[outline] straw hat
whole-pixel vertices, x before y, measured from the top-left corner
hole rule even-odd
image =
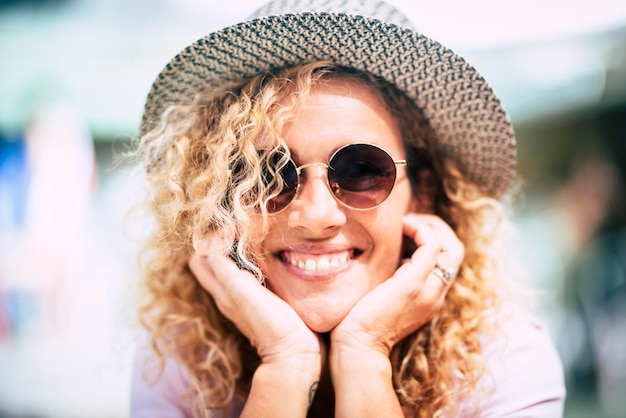
[[[154,81],[146,101],[140,131],[142,135],[152,128],[169,105],[190,102],[196,92],[216,86],[226,80],[238,80],[250,78],[259,73],[319,60],[326,60],[382,77],[404,92],[422,110],[437,138],[444,156],[455,159],[466,176],[493,197],[501,197],[508,188],[515,174],[516,154],[515,137],[508,117],[499,100],[484,79],[462,57],[435,41],[415,31],[406,17],[390,5],[378,0],[274,0],[258,10],[251,19],[212,33],[190,45],[171,60]]]

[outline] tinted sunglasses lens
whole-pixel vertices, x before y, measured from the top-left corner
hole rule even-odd
[[[277,153],[270,157],[269,166],[265,171],[265,179],[266,185],[271,183],[273,179],[278,178],[282,184],[282,188],[279,194],[271,199],[267,203],[267,208],[268,212],[273,213],[277,212],[285,208],[293,199],[297,191],[298,183],[298,176],[296,168],[292,160],[283,161],[285,154]],[[283,164],[282,168],[278,169]]]
[[[362,209],[372,208],[380,204],[389,196],[395,183],[396,171],[395,163],[390,155],[379,147],[367,144],[353,144],[341,149],[334,155],[329,164],[328,178],[331,189],[339,201],[353,208]]]

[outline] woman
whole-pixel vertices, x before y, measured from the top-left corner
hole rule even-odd
[[[156,228],[148,244],[140,316],[148,337],[136,363],[131,408],[131,416],[359,416],[521,416],[552,417],[562,415],[564,392],[561,366],[543,326],[512,308],[506,297],[501,199],[514,174],[515,146],[510,124],[495,95],[473,68],[454,53],[405,27],[409,22],[384,2],[322,2],[326,11],[314,10],[310,2],[276,2],[257,12],[260,17],[209,35],[176,56],[156,80],[147,99],[138,151],[147,173]],[[371,11],[384,20],[365,17]]]

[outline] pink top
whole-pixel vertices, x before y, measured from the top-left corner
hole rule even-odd
[[[518,315],[506,321],[503,336],[495,340],[484,340],[483,349],[487,370],[480,382],[473,398],[462,403],[457,417],[474,416],[476,401],[481,407],[480,417],[513,417],[546,418],[562,417],[565,397],[565,388],[562,364],[552,342],[546,327],[541,321],[527,315]],[[187,379],[181,367],[171,360],[166,361],[164,372],[156,384],[148,385],[142,378],[142,366],[150,351],[139,351],[133,372],[130,418],[176,418],[191,417],[190,411],[183,406],[181,400],[188,387]],[[243,405],[238,401],[233,401],[225,415],[214,415],[223,418],[238,417]]]

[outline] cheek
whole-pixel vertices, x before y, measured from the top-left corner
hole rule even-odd
[[[283,228],[275,217],[270,216],[267,221],[267,230],[264,232],[263,225],[264,220],[260,214],[257,214],[252,217],[252,223],[247,235],[248,239],[248,245],[251,250],[251,255],[260,269],[266,274],[266,268],[268,260],[273,256],[268,252],[267,243],[269,241],[276,241],[279,237],[284,235]]]
[[[437,192],[437,186],[434,174],[430,171],[423,171],[418,174],[419,178],[417,188],[417,193],[413,195],[411,204],[410,211],[416,213],[427,213],[431,214],[434,213],[434,206],[435,196]]]
[[[384,252],[390,263],[396,268],[399,260],[405,256],[405,249],[407,249],[407,241],[412,241],[403,235],[403,227],[402,218],[407,214],[412,212],[417,213],[423,213],[423,207],[413,194],[409,184],[404,184],[399,188],[398,192],[389,203],[384,212],[380,214],[382,221],[378,225],[377,238],[378,246],[384,246]]]
[[[252,222],[247,234],[248,246],[252,252],[251,254],[256,261],[260,268],[264,257],[264,248],[263,244],[267,235],[263,230],[263,220],[261,215],[254,215],[252,218]],[[271,229],[271,223],[270,225],[270,231]]]
[[[400,261],[404,256],[404,242],[402,220],[403,216],[410,210],[410,202],[405,200],[402,202],[393,202],[398,204],[390,205],[389,210],[381,211],[378,215],[376,221],[370,224],[370,234],[374,244],[373,259],[371,260],[370,271],[373,271],[374,275],[384,280],[394,273],[398,266]]]
[[[373,237],[379,260],[380,260],[378,264],[385,266],[383,270],[388,271],[397,267],[402,255],[403,238],[402,230],[401,217],[397,217],[397,221],[384,223],[384,228],[380,228],[378,231],[372,231],[374,235]]]
[[[399,219],[399,223],[401,224],[401,218],[409,212],[415,212],[422,207],[421,203],[421,199],[418,199],[413,192],[413,188],[408,178],[404,178],[399,184],[397,184],[389,198],[389,205],[386,205],[386,209],[390,214],[387,216],[394,217],[391,219]]]

